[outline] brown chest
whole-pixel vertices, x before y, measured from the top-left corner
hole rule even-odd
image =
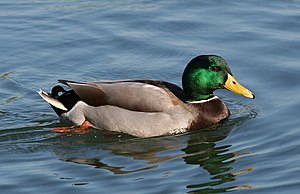
[[[192,131],[210,127],[214,125],[227,118],[230,114],[230,113],[227,107],[224,102],[217,98],[206,102],[194,103],[190,104],[190,105],[194,111],[193,111],[195,115],[194,119],[192,120],[188,128],[188,130]]]

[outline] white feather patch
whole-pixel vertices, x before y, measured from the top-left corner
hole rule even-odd
[[[51,97],[45,92],[40,89],[40,91],[38,91],[38,94],[47,102],[55,107],[65,111],[69,111],[68,110],[62,103],[55,99]]]
[[[185,128],[178,128],[180,129],[175,129],[169,132],[171,135],[174,135],[183,133],[187,131],[187,129]]]

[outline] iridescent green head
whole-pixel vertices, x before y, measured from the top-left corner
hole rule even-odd
[[[200,55],[191,60],[186,67],[183,74],[182,79],[182,83],[186,98],[187,101],[194,101],[205,100],[210,98],[214,96],[213,93],[216,89],[220,89],[225,88],[229,90],[249,98],[254,98],[254,95],[247,89],[242,86],[235,80],[231,71],[227,63],[222,57],[214,55]]]

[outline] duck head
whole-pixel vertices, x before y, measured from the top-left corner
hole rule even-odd
[[[255,98],[254,94],[246,88],[237,82],[232,73],[228,65],[225,60],[221,57],[216,55],[201,55],[192,59],[188,64],[183,72],[182,81],[183,88],[186,96],[186,100],[191,102],[192,101],[206,100],[214,96],[213,92],[218,89],[227,89],[233,92],[248,98]]]

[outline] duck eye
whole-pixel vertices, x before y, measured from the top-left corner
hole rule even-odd
[[[215,66],[213,66],[209,68],[211,69],[211,70],[216,72],[219,71],[219,68]]]

